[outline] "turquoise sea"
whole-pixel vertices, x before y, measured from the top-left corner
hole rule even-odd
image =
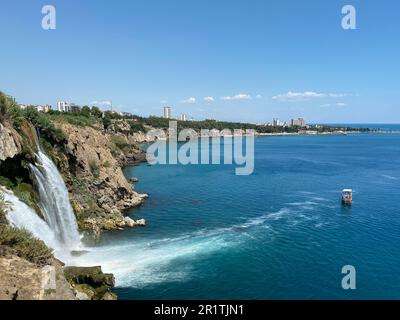
[[[144,228],[106,234],[96,251],[105,270],[115,273],[117,280],[116,292],[121,299],[400,299],[400,134],[356,134],[345,136],[296,136],[255,138],[255,172],[249,176],[236,176],[232,165],[213,166],[209,165],[186,166],[180,165],[141,166],[125,168],[126,177],[136,176],[140,179],[135,189],[149,194],[149,199],[142,207],[129,211],[132,218],[145,218],[148,225]],[[341,270],[344,265],[353,265],[357,272],[357,289],[348,291],[341,289]],[[349,209],[340,205],[340,191],[344,188],[354,188],[354,203]]]

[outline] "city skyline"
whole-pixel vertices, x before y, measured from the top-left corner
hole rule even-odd
[[[400,46],[394,40],[399,32],[395,13],[400,5],[394,1],[382,1],[378,17],[374,7],[363,1],[352,1],[357,11],[357,30],[344,30],[341,26],[343,1],[332,1],[328,3],[312,0],[296,3],[285,1],[277,3],[258,1],[219,2],[203,1],[187,3],[182,1],[157,2],[157,6],[150,6],[140,2],[122,1],[116,7],[105,3],[93,4],[77,1],[53,1],[57,14],[57,30],[45,31],[40,27],[42,2],[35,0],[28,3],[19,0],[3,2],[0,17],[0,34],[9,46],[22,49],[0,52],[0,59],[8,62],[3,65],[0,89],[16,98],[22,104],[54,105],[58,101],[74,101],[81,105],[95,105],[106,108],[112,99],[114,109],[145,116],[162,114],[164,105],[173,105],[177,114],[187,114],[198,119],[215,118],[228,121],[255,122],[270,122],[272,118],[289,119],[301,117],[313,123],[400,123],[398,95],[400,88],[398,78]],[[30,47],[35,54],[25,55],[23,47]],[[163,14],[168,6],[169,16]],[[15,13],[11,19],[7,12]]]

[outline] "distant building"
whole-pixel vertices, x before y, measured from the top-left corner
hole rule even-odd
[[[6,95],[7,99],[11,100],[12,102],[16,103],[16,99],[13,97],[9,95]]]
[[[280,119],[274,118],[273,121],[272,125],[276,127],[281,127],[286,125],[286,123],[282,121],[278,120]]]
[[[69,112],[74,113],[79,113],[81,111],[81,107],[73,103],[70,104]]]
[[[133,117],[133,114],[128,112],[119,112],[118,114],[122,117],[126,118],[130,118]]]
[[[59,101],[57,104],[57,110],[60,112],[70,112],[70,104],[67,102],[63,101]]]
[[[182,114],[180,118],[181,121],[187,121],[187,115],[186,114]]]
[[[291,122],[291,126],[306,127],[306,124],[304,119],[303,118],[300,118],[296,119],[292,119]]]
[[[49,105],[38,105],[37,107],[36,105],[36,110],[39,112],[44,112],[46,113],[50,111],[51,110],[51,106]]]
[[[169,119],[171,119],[172,115],[172,108],[168,106],[164,107],[164,118]]]
[[[23,104],[19,104],[19,108],[22,110],[25,110],[28,106]]]

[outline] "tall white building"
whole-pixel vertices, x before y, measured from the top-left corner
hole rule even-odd
[[[57,104],[57,110],[60,112],[70,112],[70,104],[67,102],[63,101],[59,101]]]
[[[172,115],[172,111],[171,107],[167,106],[165,107],[164,108],[164,118],[169,119],[171,119]]]
[[[285,122],[278,120],[280,119],[274,118],[273,121],[272,125],[276,127],[280,127],[285,126]]]
[[[187,121],[187,115],[186,114],[182,114],[180,118],[181,121]]]

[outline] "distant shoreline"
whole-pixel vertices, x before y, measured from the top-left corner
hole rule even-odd
[[[363,132],[359,131],[348,131],[344,132],[342,131],[324,132],[320,132],[310,131],[306,132],[276,133],[256,133],[255,136],[302,136],[307,135],[311,136],[336,135],[342,135],[344,136],[352,134],[400,134],[400,131],[375,130],[375,131],[371,130],[373,131],[367,131]]]

